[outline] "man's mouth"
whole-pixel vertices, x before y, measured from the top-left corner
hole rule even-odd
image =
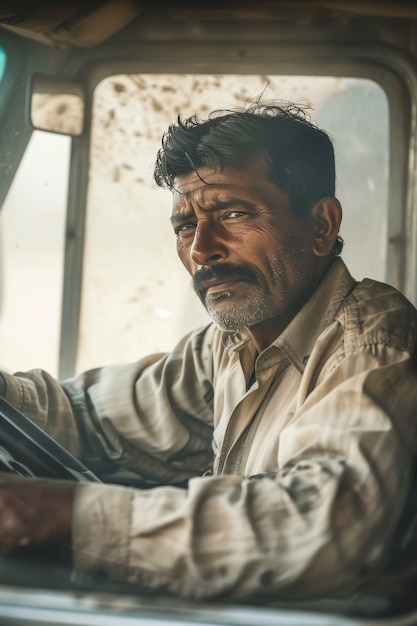
[[[236,284],[244,282],[253,284],[257,282],[256,277],[252,269],[245,266],[238,266],[230,264],[219,264],[211,266],[205,267],[197,271],[193,278],[193,286],[197,294],[203,301],[207,294],[217,294],[224,293],[234,288]]]
[[[235,287],[237,283],[246,282],[242,280],[242,278],[229,277],[222,279],[217,279],[206,281],[203,286],[206,295],[210,293],[219,293],[231,290]]]

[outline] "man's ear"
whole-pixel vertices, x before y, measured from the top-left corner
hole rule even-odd
[[[316,256],[321,257],[328,256],[331,252],[335,243],[339,230],[342,217],[342,209],[339,201],[334,197],[325,197],[315,204],[310,211],[310,215],[313,225],[313,251]]]

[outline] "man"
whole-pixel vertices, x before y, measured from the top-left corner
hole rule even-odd
[[[214,323],[185,336],[170,354],[149,356],[133,364],[107,367],[86,373],[60,384],[42,371],[3,376],[3,394],[107,482],[120,484],[79,484],[3,478],[0,493],[0,548],[6,553],[18,546],[61,540],[71,532],[75,573],[80,581],[107,580],[199,598],[229,597],[238,599],[264,595],[275,598],[310,598],[348,594],[384,570],[408,498],[416,456],[417,371],[415,359],[417,316],[414,307],[394,289],[367,279],[357,284],[339,257],[343,242],[338,236],[342,210],[335,196],[334,150],[327,134],[310,123],[303,110],[291,106],[256,105],[240,111],[214,113],[204,122],[194,117],[171,126],[164,137],[155,168],[156,183],[173,191],[172,225],[177,238],[178,253]],[[152,489],[131,488],[137,481],[146,482]]]

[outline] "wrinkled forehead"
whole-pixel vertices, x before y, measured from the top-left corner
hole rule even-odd
[[[227,168],[222,170],[216,170],[209,168],[201,168],[200,170],[183,175],[176,178],[172,194],[173,196],[173,211],[179,210],[183,207],[189,206],[195,204],[201,206],[206,206],[226,199],[232,196],[245,198],[249,195],[256,195],[256,189],[255,180],[252,181],[250,175],[248,179],[249,172]]]
[[[174,189],[178,194],[185,195],[194,191],[207,188],[214,185],[227,185],[235,183],[241,180],[243,173],[241,170],[236,170],[228,168],[218,169],[205,167],[176,177],[174,181]]]
[[[182,207],[186,207],[195,204],[203,206],[212,202],[221,195],[226,195],[234,190],[237,194],[242,187],[241,179],[242,180],[241,172],[233,171],[217,171],[210,168],[201,168],[200,170],[176,177],[172,193],[173,203],[173,213],[180,211]]]
[[[271,180],[269,169],[265,165],[263,161],[258,159],[251,159],[246,164],[241,167],[236,167],[218,164],[207,166],[199,167],[187,173],[175,177],[173,189],[183,193],[205,185],[209,186],[214,184],[221,185],[238,185],[247,180]]]
[[[177,177],[172,191],[173,199],[173,214],[190,212],[193,207],[209,210],[213,208],[226,207],[240,203],[247,205],[272,204],[286,202],[288,197],[277,185],[267,178],[265,172],[258,167],[252,165],[240,170],[229,168],[218,170],[206,168]]]
[[[238,183],[223,183],[217,182],[209,183],[197,180],[181,185],[177,189],[172,192],[172,216],[183,214],[190,214],[197,208],[205,211],[209,211],[233,203],[249,201],[251,194]]]

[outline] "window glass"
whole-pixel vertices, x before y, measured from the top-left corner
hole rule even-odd
[[[207,75],[119,75],[106,78],[95,89],[87,218],[85,263],[83,281],[81,327],[77,371],[105,363],[132,360],[150,352],[168,350],[189,329],[209,320],[190,287],[190,281],[176,256],[174,235],[169,223],[171,199],[169,192],[157,189],[152,179],[153,163],[163,132],[178,114],[206,113],[214,109],[234,107],[263,95],[263,99],[285,99],[313,106],[312,117],[333,135],[338,169],[337,194],[344,207],[344,219],[341,233],[346,241],[344,257],[354,275],[359,278],[366,275],[383,280],[385,271],[388,173],[388,103],[384,92],[375,82],[352,78]]]
[[[10,372],[37,367],[44,368],[56,376],[58,369],[58,364],[65,223],[70,141],[68,137],[35,131],[31,138],[1,212],[1,279],[3,295],[0,322],[1,368]]]

